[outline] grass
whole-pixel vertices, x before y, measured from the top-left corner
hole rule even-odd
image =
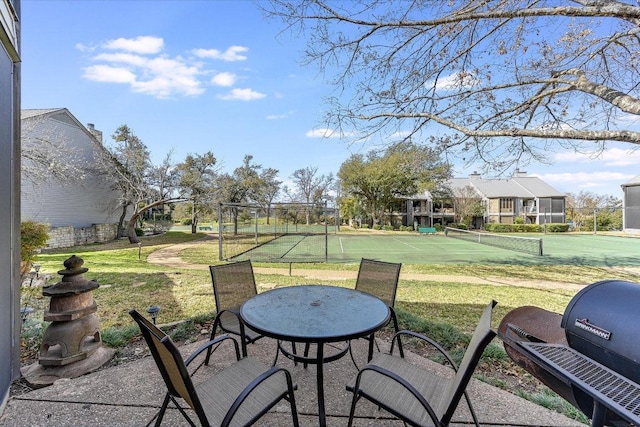
[[[143,237],[141,246],[131,245],[126,241],[48,251],[39,255],[37,262],[41,265],[40,274],[51,274],[50,285],[61,279],[56,272],[63,269],[62,262],[74,253],[84,259],[88,270],[84,278],[97,280],[101,287],[92,292],[96,301],[105,343],[117,348],[124,346],[139,334],[128,314],[128,309],[135,308],[143,312],[150,305],[160,305],[158,323],[181,322],[171,332],[175,339],[189,339],[200,334],[202,328],[213,315],[215,309],[210,276],[206,265],[213,263],[212,245],[196,245],[179,253],[182,260],[202,265],[202,268],[177,269],[147,263],[146,258],[150,253],[168,246],[198,239],[204,235],[179,232],[171,232],[161,236]],[[498,324],[504,315],[514,308],[526,305],[534,305],[561,314],[575,293],[571,290],[507,286],[496,286],[442,281],[401,279],[399,286],[396,305],[401,324],[408,329],[426,334],[445,345],[455,358],[460,357],[483,309],[492,298],[498,301],[494,317],[494,327]],[[534,281],[538,280],[574,283],[588,283],[614,277],[638,282],[638,275],[601,267],[577,266],[467,265],[403,265],[403,273],[425,273],[434,275],[513,278]],[[23,353],[37,352],[46,323],[42,321],[42,314],[49,302],[40,293],[26,288],[23,293],[23,305],[34,307],[35,311],[23,325]],[[321,281],[326,284],[353,288],[356,280],[339,278],[341,271],[357,271],[358,264],[347,264],[295,264],[295,270],[311,269],[336,271],[332,279]],[[318,279],[276,274],[256,274],[259,291],[273,287],[317,283]],[[581,414],[556,396],[534,394],[526,397],[578,419]],[[501,365],[503,370],[511,362],[500,344],[491,344],[483,359],[483,363]],[[282,268],[282,264],[254,263],[255,266]],[[487,381],[499,385],[502,379],[490,377]]]

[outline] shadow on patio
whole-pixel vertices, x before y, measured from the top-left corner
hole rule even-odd
[[[11,398],[0,420],[0,426],[145,426],[154,416],[161,405],[166,389],[152,358],[149,356],[74,379],[59,380],[51,386]],[[481,424],[485,426],[533,426],[566,427],[583,425],[561,415],[479,381],[473,379],[468,389]],[[346,426],[352,394],[345,390],[346,383],[352,381],[357,371],[348,355],[339,360],[325,365],[325,394],[328,426]],[[296,398],[301,426],[318,426],[315,366],[304,369],[302,365],[294,366],[293,362],[280,355],[278,363],[292,372],[294,381],[297,385]],[[402,426],[403,424],[364,400],[358,404],[356,426]],[[289,405],[283,402],[259,420],[258,426],[284,426],[290,424]],[[276,348],[275,340],[265,338],[248,347],[249,354],[268,364],[272,363]],[[470,425],[471,419],[463,401],[454,415],[452,426]],[[162,423],[167,426],[188,425],[176,409],[170,407]],[[446,375],[451,370],[407,352],[406,358]],[[366,360],[366,341],[358,340],[352,343],[360,365]],[[218,350],[217,364],[223,359],[233,360],[230,346]],[[182,354],[188,354],[197,348],[200,342],[181,347]],[[201,369],[193,379],[221,366],[213,364],[209,367]],[[380,342],[381,349],[388,349],[389,343]],[[140,347],[147,353],[145,342],[140,340]],[[229,358],[223,357],[225,351]]]

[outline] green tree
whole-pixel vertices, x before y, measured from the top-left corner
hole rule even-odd
[[[177,186],[182,189],[182,194],[190,200],[191,206],[191,229],[192,233],[196,233],[200,213],[208,206],[205,202],[206,197],[211,194],[217,172],[215,166],[217,161],[213,153],[209,151],[204,154],[190,154],[186,156],[185,160],[177,165],[177,171],[178,177]]]
[[[440,160],[436,152],[414,144],[410,141],[396,143],[388,147],[384,152],[370,151],[367,155],[355,154],[342,164],[338,173],[342,186],[342,195],[355,197],[366,209],[373,225],[381,223],[385,210],[391,210],[392,206],[400,199],[409,197],[423,191],[436,188],[438,184],[450,177],[450,167]]]
[[[567,201],[567,219],[573,222],[575,231],[594,231],[594,217],[595,219],[595,225],[599,230],[622,229],[622,211],[621,209],[622,201],[614,196],[610,195],[602,195],[583,190],[576,194],[572,193],[568,194]]]
[[[255,201],[260,191],[261,186],[263,182],[260,178],[259,172],[262,166],[253,162],[253,155],[245,155],[242,166],[235,169],[232,174],[222,174],[217,181],[216,198],[219,202],[240,204]],[[234,234],[237,234],[238,220],[238,209],[233,209]]]
[[[122,210],[118,227],[118,237],[122,236],[126,215],[130,214],[126,224],[126,234],[131,244],[140,242],[135,230],[138,221],[145,212],[172,202],[184,200],[179,194],[175,194],[175,175],[170,153],[166,156],[161,165],[154,166],[150,159],[150,154],[145,144],[133,132],[127,125],[121,125],[112,136],[114,144],[106,149],[96,163],[96,167],[105,177],[111,181],[112,188],[121,192],[120,203]]]
[[[349,1],[315,0],[271,0],[260,4],[267,15],[280,19],[296,38],[306,37],[305,60],[333,79],[340,95],[329,98],[326,120],[328,127],[363,139],[370,137],[383,138],[397,133],[399,129],[407,132],[407,138],[429,140],[429,144],[468,160],[479,160],[494,168],[505,168],[532,160],[547,160],[552,148],[569,147],[597,152],[612,140],[640,144],[640,133],[629,126],[640,114],[640,39],[637,35],[640,6],[632,0],[530,1],[486,1],[464,0],[438,1],[376,0]]]
[[[277,179],[279,171],[277,169],[267,168],[259,173],[258,187],[253,197],[255,202],[266,212],[266,221],[267,225],[270,224],[271,206],[273,202],[279,193],[282,182]]]

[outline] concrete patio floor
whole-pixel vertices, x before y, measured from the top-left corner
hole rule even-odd
[[[105,368],[79,378],[58,380],[51,386],[11,397],[0,419],[0,426],[145,426],[156,414],[162,402],[166,389],[152,358],[148,356],[113,367]],[[584,426],[582,424],[511,394],[473,379],[468,389],[481,424],[485,426],[516,427],[526,426],[559,427]],[[357,371],[348,355],[339,360],[324,365],[327,426],[346,426],[352,394],[344,388],[355,376]],[[281,356],[277,363],[290,370],[298,387],[295,395],[301,426],[318,426],[315,366],[304,368]],[[404,424],[362,399],[358,406],[356,426],[401,426]],[[257,426],[289,426],[291,422],[288,402],[282,402],[259,420]],[[271,365],[276,349],[276,341],[265,338],[249,347],[249,355]],[[196,379],[220,368],[233,359],[230,349],[220,348],[216,353],[215,363],[200,370],[196,375]],[[449,369],[408,352],[406,357],[426,368],[447,375]],[[465,426],[471,424],[471,418],[463,403],[456,412],[452,426]],[[176,409],[169,409],[162,424],[173,426],[188,425]],[[353,343],[359,364],[365,361],[367,343],[362,339]],[[202,343],[195,343],[180,348],[186,356]],[[381,348],[387,350],[389,343],[380,342]],[[140,347],[147,353],[146,345],[141,340]]]

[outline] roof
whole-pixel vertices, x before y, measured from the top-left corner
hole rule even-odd
[[[26,119],[42,115],[45,115],[63,110],[66,110],[63,108],[54,108],[50,109],[22,109],[21,112],[21,119]]]
[[[565,197],[565,194],[558,191],[538,177],[532,176],[524,176],[520,175],[504,179],[493,179],[481,178],[479,174],[473,174],[468,177],[457,178],[453,178],[448,181],[446,187],[450,188],[457,195],[466,188],[470,188],[475,193],[478,198],[522,198],[520,199],[547,197]],[[431,199],[432,195],[428,192],[412,197],[413,200],[427,199]]]
[[[639,175],[635,177],[623,184],[622,183],[622,187],[635,186],[640,185],[640,175]]]

